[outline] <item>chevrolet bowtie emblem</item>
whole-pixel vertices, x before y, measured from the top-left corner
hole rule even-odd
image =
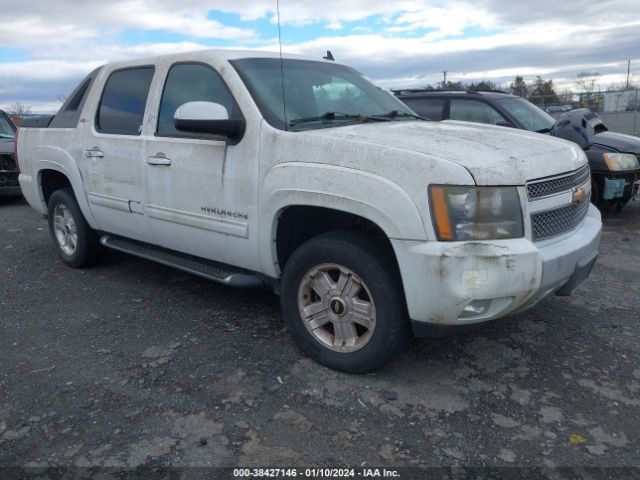
[[[572,199],[573,203],[580,204],[584,202],[587,198],[588,194],[586,190],[584,188],[580,187],[576,187],[573,191]]]

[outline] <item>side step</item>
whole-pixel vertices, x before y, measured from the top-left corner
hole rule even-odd
[[[219,263],[140,242],[111,235],[103,235],[100,239],[100,243],[105,247],[133,255],[181,270],[198,276],[234,287],[247,288],[260,288],[265,286],[265,282],[257,275],[250,272]]]

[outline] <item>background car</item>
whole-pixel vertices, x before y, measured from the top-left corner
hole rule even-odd
[[[640,111],[640,100],[635,100],[637,101],[631,101],[627,103],[625,107],[625,111]]]
[[[21,195],[21,191],[18,180],[19,171],[15,160],[14,147],[14,141],[16,128],[7,114],[0,110],[0,197],[17,197]]]
[[[566,112],[572,110],[572,109],[571,105],[554,105],[550,106],[547,106],[545,109],[546,112],[550,114],[561,114]]]
[[[612,207],[618,211],[637,194],[640,187],[640,139],[633,136],[610,132],[598,116],[587,109],[572,110],[561,115],[556,119],[543,110],[523,98],[503,92],[449,91],[427,90],[399,90],[394,92],[401,100],[421,116],[434,120],[456,120],[490,124],[527,130],[533,132],[549,134],[578,143],[584,150],[589,160],[592,178],[592,202],[602,207]]]

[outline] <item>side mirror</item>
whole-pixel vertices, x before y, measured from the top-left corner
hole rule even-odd
[[[198,101],[184,103],[176,111],[174,115],[174,125],[179,131],[195,133],[200,133],[220,135],[234,139],[240,137],[244,131],[245,125],[244,119],[229,119],[229,115],[227,110],[224,106],[214,102]]]

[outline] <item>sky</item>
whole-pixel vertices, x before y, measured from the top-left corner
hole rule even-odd
[[[442,80],[445,69],[449,80],[466,82],[487,80],[506,85],[518,74],[531,81],[537,75],[553,80],[557,90],[574,89],[577,72],[588,71],[600,72],[596,88],[626,81],[627,60],[631,60],[632,81],[640,85],[640,0],[583,0],[579,2],[556,0],[538,0],[534,3],[515,0],[439,1],[415,0],[337,0],[309,1],[279,0],[282,51],[320,58],[330,49],[337,60],[353,66],[376,83],[386,88],[422,87]],[[80,80],[95,67],[111,61],[206,48],[227,48],[278,51],[277,0],[70,0],[2,0],[0,20],[0,109],[20,102],[38,113],[55,112]]]

